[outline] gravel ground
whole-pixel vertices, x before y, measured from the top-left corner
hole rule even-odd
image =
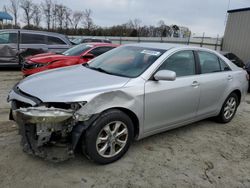
[[[21,146],[19,145],[20,137],[17,133],[17,128],[14,122],[8,121],[8,112],[9,106],[6,102],[6,97],[12,86],[22,78],[21,74],[17,71],[1,71],[0,74],[0,176],[0,188],[13,187],[102,187],[181,187],[217,187],[221,188],[226,187],[250,187],[250,100],[250,95],[247,96],[246,102],[242,103],[235,117],[231,123],[227,124],[219,124],[209,120],[206,120],[150,137],[140,141],[133,143],[128,153],[120,160],[112,164],[102,166],[94,164],[79,153],[75,158],[63,163],[54,164],[28,155],[22,152]]]

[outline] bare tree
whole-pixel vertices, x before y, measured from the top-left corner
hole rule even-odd
[[[161,19],[158,23],[158,27],[160,28],[158,28],[160,33],[160,37],[166,37],[166,25],[164,21],[162,20]]]
[[[133,32],[132,36],[140,36],[141,24],[141,20],[137,18],[133,20],[130,19],[128,23],[127,24],[128,28],[131,29],[132,29],[132,34]]]
[[[74,11],[76,12],[73,12],[72,19],[72,23],[75,30],[76,30],[80,22],[84,15],[83,16],[83,12],[78,11]]]
[[[7,9],[6,5],[4,5],[2,9],[3,9],[3,12],[8,12]]]
[[[86,9],[83,11],[83,15],[84,17],[83,22],[84,28],[88,30],[89,31],[92,29],[94,25],[93,22],[92,17],[91,19],[92,14],[92,10],[90,9]]]
[[[13,15],[14,19],[14,25],[17,26],[17,24],[18,12],[20,3],[19,0],[10,0],[10,6],[8,8],[9,12]]]
[[[136,29],[138,31],[140,27],[141,21],[140,19],[136,18],[133,20],[130,19],[128,23],[128,24],[132,29]]]
[[[41,11],[41,10],[38,5],[34,5],[33,8],[33,18],[32,19],[35,26],[38,27],[40,26],[41,18],[42,18]]]
[[[30,27],[30,23],[33,15],[33,4],[32,0],[21,0],[20,7],[23,9],[24,13],[24,22],[28,25],[26,26]]]
[[[57,13],[58,15],[57,7],[58,5],[54,3],[52,5],[52,11],[51,18],[52,24],[52,28],[54,31],[57,27]]]
[[[56,4],[57,15],[56,13],[57,19],[57,21],[59,25],[59,28],[62,29],[64,20],[65,18],[65,13],[66,7],[64,5],[60,4],[58,4],[57,6]]]
[[[52,0],[45,0],[43,4],[42,2],[42,10],[45,18],[46,26],[47,24],[47,29],[50,30],[51,21],[52,11]]]
[[[68,29],[70,24],[72,23],[71,15],[72,13],[71,9],[67,7],[65,7],[65,15],[64,24],[66,29]]]

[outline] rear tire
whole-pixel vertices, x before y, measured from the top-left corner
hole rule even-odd
[[[218,118],[216,118],[218,122],[223,123],[227,123],[231,121],[234,117],[237,110],[239,104],[239,100],[237,95],[235,93],[231,93],[227,98],[223,104],[222,108],[221,109],[220,114],[216,117]]]
[[[101,164],[106,164],[111,163],[121,158],[127,151],[133,139],[134,131],[133,124],[131,120],[128,115],[119,110],[110,110],[100,115],[100,117],[95,120],[91,126],[86,132],[82,145],[88,157],[95,162]]]

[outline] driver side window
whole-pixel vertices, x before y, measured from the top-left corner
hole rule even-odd
[[[177,52],[164,61],[162,65],[161,65],[159,70],[170,70],[175,72],[177,77],[193,75],[195,75],[195,60],[194,56],[193,51],[187,50],[185,51]]]

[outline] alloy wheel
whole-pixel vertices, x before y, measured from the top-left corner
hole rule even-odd
[[[234,114],[236,109],[237,103],[235,98],[234,97],[230,97],[227,101],[225,107],[224,106],[224,111],[223,111],[225,119],[227,119],[227,120],[231,118]]]
[[[114,121],[104,126],[99,133],[96,140],[96,147],[97,151],[102,157],[109,158],[114,156],[120,153],[125,146],[127,142],[128,138],[128,129],[126,125],[122,122],[120,121]]]

